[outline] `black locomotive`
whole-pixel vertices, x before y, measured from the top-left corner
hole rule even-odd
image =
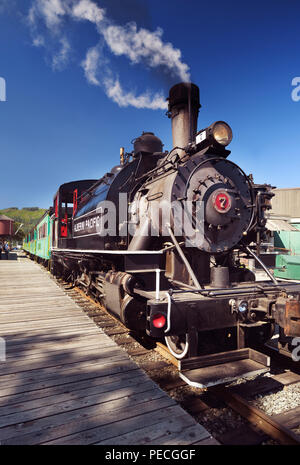
[[[163,339],[174,356],[179,359],[182,377],[195,386],[206,386],[249,373],[264,371],[269,360],[253,349],[272,337],[276,323],[280,327],[281,343],[300,335],[300,284],[279,283],[259,259],[259,246],[265,235],[265,211],[270,208],[271,186],[254,184],[251,176],[247,176],[238,165],[228,160],[230,151],[226,149],[232,138],[231,128],[224,122],[218,121],[201,131],[197,131],[197,119],[200,106],[198,86],[188,83],[181,83],[171,88],[168,99],[169,107],[168,116],[172,119],[173,149],[169,152],[163,152],[163,143],[152,133],[144,133],[134,141],[134,151],[129,154],[121,150],[121,163],[100,179],[74,182],[62,185],[54,197],[51,269],[53,273],[83,287],[97,298],[131,330],[145,333],[157,340]],[[250,257],[258,261],[271,279],[256,283],[254,274],[241,263]]]

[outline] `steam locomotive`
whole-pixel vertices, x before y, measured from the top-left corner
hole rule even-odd
[[[256,349],[270,339],[279,325],[281,347],[290,350],[293,337],[300,336],[300,285],[290,282],[278,282],[259,257],[259,249],[266,231],[265,211],[270,208],[271,186],[254,184],[252,176],[247,176],[240,167],[228,159],[230,152],[227,148],[232,139],[232,130],[226,122],[218,121],[201,130],[197,131],[197,122],[200,105],[198,87],[191,83],[180,83],[170,89],[168,100],[168,115],[172,122],[173,150],[164,153],[162,141],[149,131],[134,140],[134,150],[126,154],[122,148],[120,164],[98,180],[83,180],[62,185],[56,193],[51,217],[51,271],[92,294],[131,330],[146,334],[155,340],[163,340],[174,357],[178,359],[180,374],[189,384],[202,387],[268,370],[269,358]],[[268,275],[270,279],[260,282],[255,281],[255,276],[243,263],[250,258],[255,259]]]

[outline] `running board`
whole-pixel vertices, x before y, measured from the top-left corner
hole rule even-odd
[[[239,378],[248,377],[268,372],[270,369],[270,357],[266,355],[249,348],[242,349],[185,359],[179,361],[179,375],[189,385],[200,388],[205,388],[219,384],[231,382]]]

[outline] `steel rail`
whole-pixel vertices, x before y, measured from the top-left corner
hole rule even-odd
[[[228,406],[234,410],[254,425],[281,444],[288,445],[300,445],[300,436],[294,433],[294,432],[275,420],[270,416],[266,415],[263,411],[252,405],[238,394],[232,392],[227,388],[217,386],[210,388],[210,391],[225,402]]]

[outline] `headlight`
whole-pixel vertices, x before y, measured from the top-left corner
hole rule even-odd
[[[241,301],[238,306],[238,308],[239,312],[243,314],[243,313],[247,312],[248,308],[248,303],[245,301]]]
[[[212,135],[216,142],[221,145],[223,146],[227,146],[232,140],[232,131],[230,127],[227,123],[221,121],[213,124],[211,128],[212,128]]]
[[[197,145],[201,144],[202,146],[206,146],[211,144],[216,146],[220,148],[220,147],[225,147],[231,143],[233,135],[230,126],[226,123],[222,121],[217,121],[205,129],[198,132],[196,136],[196,143]]]

